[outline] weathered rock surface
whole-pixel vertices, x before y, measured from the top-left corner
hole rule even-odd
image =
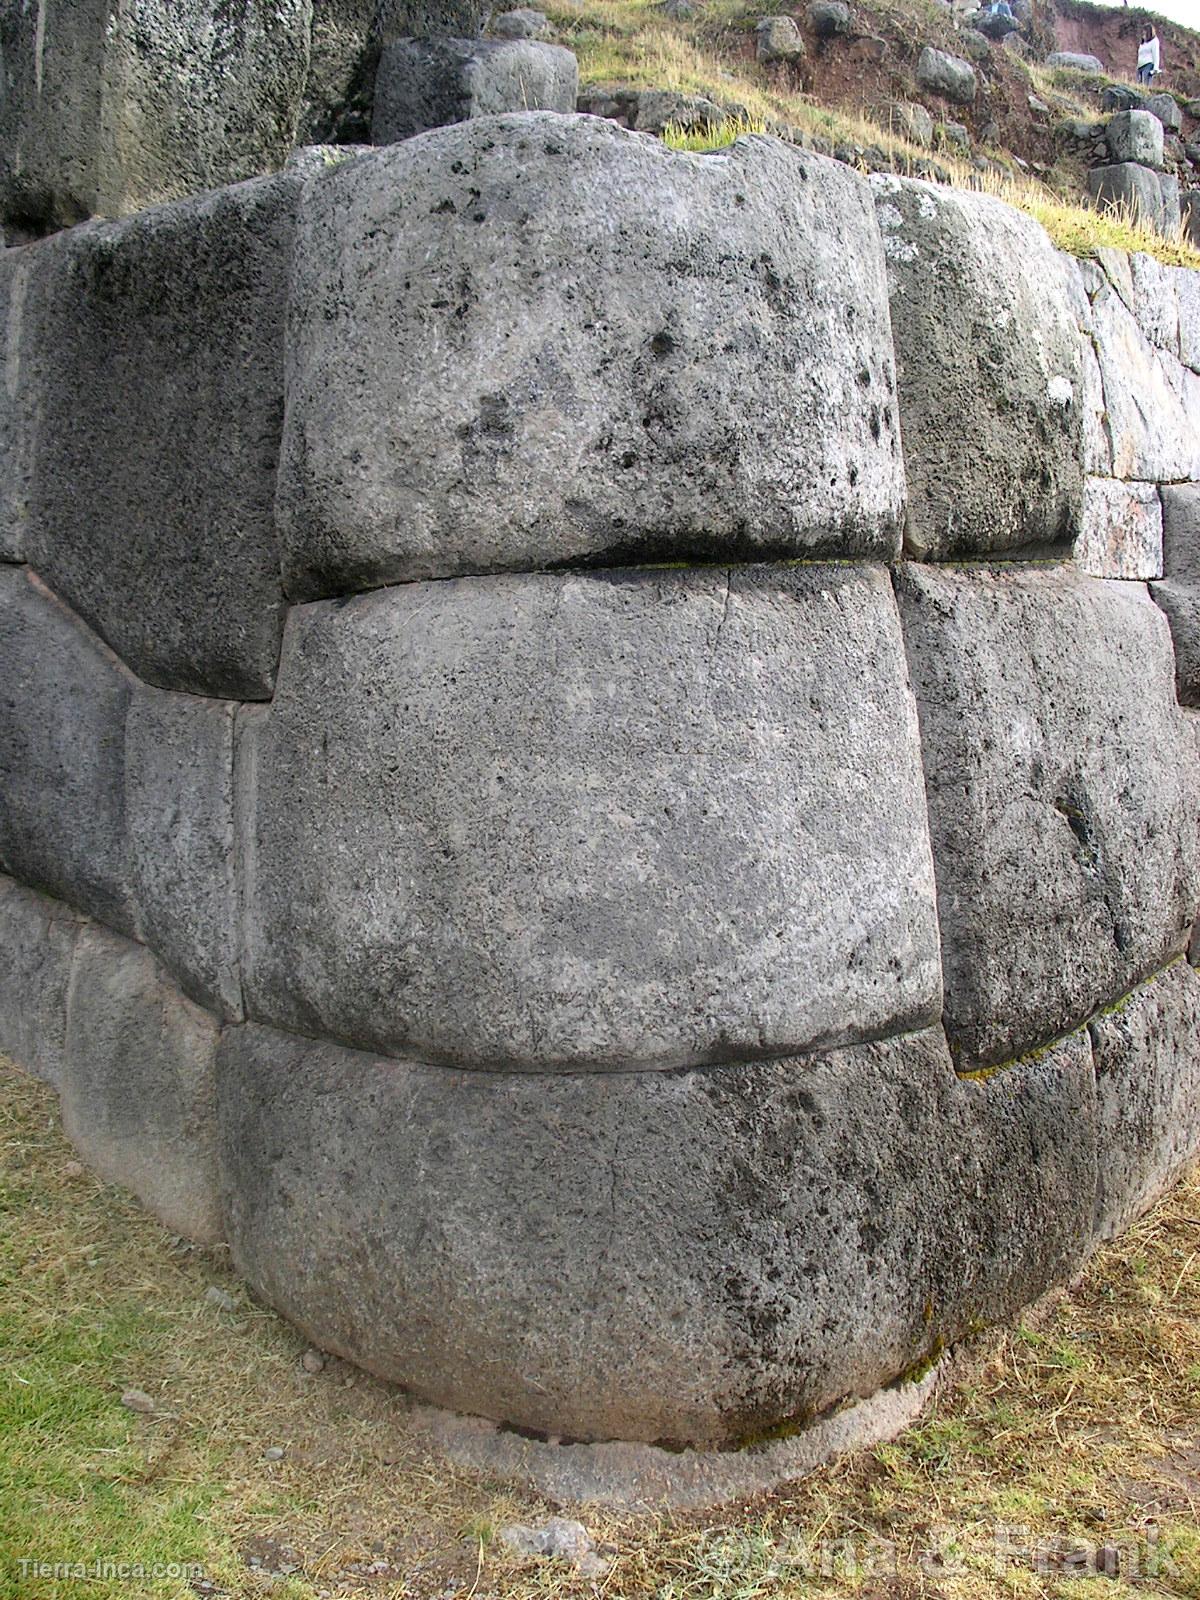
[[[1187,479],[1200,469],[1200,438],[1182,387],[1184,377],[1193,378],[1173,359],[1153,347],[1116,290],[1106,281],[1093,291],[1092,315],[1105,404],[1105,424],[1112,448],[1112,472],[1115,477],[1146,482],[1168,482]]]
[[[756,54],[758,62],[766,64],[795,62],[805,57],[807,50],[798,26],[793,17],[786,15],[762,17],[756,25]]]
[[[1036,221],[989,197],[884,175],[871,179],[887,258],[909,497],[907,544],[914,554],[935,558],[1069,544],[1078,526],[1082,493],[1082,368],[1075,288],[1064,263]]]
[[[148,950],[93,924],[80,930],[75,945],[68,1002],[67,1033],[60,1089],[64,1130],[89,1165],[105,1179],[126,1186],[172,1231],[202,1244],[217,1243],[224,1237],[216,1169],[215,1053],[219,1031],[216,1019],[181,996]]]
[[[1200,706],[1200,484],[1186,485],[1164,485],[1160,491],[1163,511],[1164,557],[1164,580],[1152,586],[1153,595],[1168,617],[1174,646],[1178,695],[1182,704],[1193,707]]]
[[[1097,1016],[1090,1025],[1096,1073],[1099,1118],[1098,1179],[1095,1231],[1098,1238],[1112,1238],[1124,1230],[1183,1174],[1200,1153],[1200,978],[1183,959]]]
[[[1053,52],[1046,56],[1046,65],[1051,68],[1095,74],[1103,74],[1106,70],[1102,62],[1093,54],[1070,52]]]
[[[1176,703],[1173,660],[1164,620],[1140,586],[1092,581],[1068,570],[975,573],[940,571],[909,564],[900,571],[899,588],[907,651],[918,700],[938,890],[947,1032],[964,1067],[1006,1061],[1064,1032],[1159,968],[1185,946],[1200,891],[1200,777],[1194,731]]]
[[[36,417],[33,390],[35,361],[47,352],[37,336],[36,301],[31,306],[30,281],[43,254],[35,248],[0,250],[0,463],[0,562],[16,562],[24,559]]]
[[[1193,372],[1200,373],[1200,273],[1186,268],[1170,269],[1175,282],[1176,298],[1179,322],[1180,347],[1179,352],[1182,363]]]
[[[1163,569],[1162,511],[1157,485],[1091,477],[1086,481],[1081,529],[1075,548],[1075,560],[1084,572],[1099,578],[1139,580],[1161,578]]]
[[[1164,92],[1147,96],[1145,103],[1145,110],[1154,115],[1168,132],[1178,135],[1182,127],[1182,114],[1178,103],[1173,95]]]
[[[939,1031],[804,1059],[672,1074],[504,1076],[420,1068],[250,1026],[225,1031],[219,1062],[222,1167],[234,1260],[255,1289],[318,1342],[442,1404],[573,1437],[734,1443],[878,1387],[930,1354],[934,1341],[1003,1317],[1075,1271],[1087,1251],[1096,1173],[1094,1082],[1086,1033],[981,1085],[956,1081]]]
[[[492,33],[499,38],[512,39],[530,39],[540,37],[550,30],[546,13],[527,7],[518,7],[494,17],[490,25]]]
[[[390,1053],[479,1068],[528,1070],[665,1068],[832,1044],[920,1024],[939,1011],[937,939],[916,730],[894,601],[881,568],[811,567],[507,578],[404,587],[293,612],[274,705],[248,717],[242,750],[248,1016]]]
[[[383,50],[376,79],[371,142],[382,146],[471,118],[523,111],[574,113],[578,91],[578,64],[572,52],[560,46],[524,39],[487,40],[437,38],[400,40]]]
[[[310,186],[301,227],[279,507],[288,590],[299,599],[412,578],[593,560],[895,553],[904,496],[883,263],[866,184],[844,166],[756,137],[715,155],[683,156],[594,118],[530,115],[463,124],[343,166]]]
[[[1163,166],[1163,126],[1158,117],[1146,110],[1127,110],[1116,114],[1109,120],[1106,130],[1106,140],[1113,163],[1134,162],[1157,168]]]
[[[0,568],[0,851],[1,870],[131,935],[136,932],[136,913],[126,845],[125,808],[125,719],[134,680],[72,615],[21,568]]]
[[[0,876],[0,1005],[0,1050],[57,1089],[62,1080],[66,1033],[67,999],[72,957],[82,918],[60,901],[44,896],[5,876]]]
[[[809,26],[818,38],[825,39],[849,36],[853,30],[850,8],[840,0],[812,0],[805,11]]]
[[[110,0],[40,0],[37,5],[7,4],[0,15],[0,52],[4,80],[0,106],[0,215],[20,230],[37,233],[68,226],[93,214],[116,216],[266,172],[282,164],[296,133],[309,59],[310,0],[275,0],[268,6],[245,0],[142,0],[135,8]]]
[[[1127,302],[1146,338],[1157,348],[1178,359],[1180,351],[1180,329],[1179,300],[1177,287],[1178,269],[1165,265],[1144,252],[1135,252],[1128,256],[1131,297]]]
[[[968,61],[926,45],[921,51],[916,66],[916,81],[925,90],[957,104],[973,104],[977,92],[977,76],[975,70]]]
[[[1143,165],[1129,161],[1092,168],[1087,175],[1088,193],[1098,209],[1113,209],[1130,214],[1161,232],[1169,234],[1172,215],[1178,223],[1178,187],[1174,180]]]
[[[44,362],[28,536],[28,557],[44,577],[146,682],[195,693],[249,699],[269,696],[276,664],[283,609],[273,505],[282,416],[286,300],[295,206],[304,179],[295,172],[237,186],[119,223],[90,225],[53,241],[49,265],[40,268],[55,359]]]
[[[236,899],[233,824],[233,744],[235,707],[228,703],[140,688],[130,700],[126,726],[125,782],[131,882],[138,909],[139,933],[175,975],[190,998],[226,1016],[240,1016],[241,999],[236,957]]]

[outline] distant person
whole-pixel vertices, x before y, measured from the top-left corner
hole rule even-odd
[[[1154,77],[1161,72],[1161,51],[1160,42],[1153,26],[1147,25],[1144,30],[1139,48],[1137,62],[1137,79],[1140,84],[1150,85]]]
[[[993,0],[989,13],[990,18],[1011,22],[1015,29],[1017,23],[1017,19],[1008,0]]]

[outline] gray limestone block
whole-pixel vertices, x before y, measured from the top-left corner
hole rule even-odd
[[[163,687],[233,698],[266,698],[273,682],[283,610],[273,506],[282,421],[286,303],[296,203],[305,178],[290,173],[228,188],[118,223],[90,225],[55,239],[41,292],[48,302],[44,326],[55,355],[45,366],[28,538],[28,557],[42,575],[144,680]]]
[[[908,657],[918,701],[938,891],[947,1032],[964,1067],[1005,1061],[1077,1025],[1185,948],[1200,892],[1200,774],[1194,730],[1175,700],[1174,665],[1166,622],[1142,586],[1095,581],[1070,570],[944,571],[909,565],[900,570],[899,587]]]
[[[0,869],[130,934],[136,933],[135,899],[128,859],[125,813],[125,719],[135,680],[73,615],[21,567],[0,568]]]
[[[112,0],[39,0],[35,6],[12,0],[0,9],[0,49],[4,91],[0,98],[0,215],[19,230],[34,234],[69,226],[91,215],[117,216],[269,171],[281,164],[294,140],[309,61],[310,0],[143,0],[135,7]]]
[[[1091,477],[1086,480],[1082,521],[1074,553],[1077,564],[1091,576],[1110,579],[1143,580],[1161,578],[1163,571],[1163,537],[1162,512],[1157,485]]]
[[[1168,617],[1174,646],[1178,696],[1181,703],[1191,707],[1200,706],[1200,484],[1163,485],[1160,492],[1163,510],[1164,580],[1152,585],[1152,594]]]
[[[64,1130],[87,1164],[102,1177],[130,1189],[170,1230],[207,1246],[224,1237],[216,1165],[215,1053],[219,1034],[217,1019],[181,995],[149,950],[93,924],[81,930],[76,941],[67,1003],[67,1033],[60,1089]]]
[[[526,111],[574,113],[579,85],[578,63],[573,53],[563,47],[525,38],[496,40],[436,38],[400,40],[383,48],[376,79],[371,141],[376,145],[391,144],[440,127],[478,117]]]
[[[1100,59],[1091,54],[1071,52],[1052,52],[1046,56],[1046,65],[1051,68],[1095,74],[1104,74],[1106,69]]]
[[[714,155],[689,156],[595,118],[529,115],[462,123],[349,164],[310,184],[300,224],[279,506],[288,592],[301,599],[412,578],[586,561],[784,553],[890,556],[897,548],[904,493],[884,269],[868,188],[849,168],[756,136]]]
[[[1164,92],[1148,96],[1145,102],[1145,111],[1155,116],[1165,129],[1171,133],[1179,134],[1182,127],[1182,114],[1178,103],[1173,95]]]
[[[1153,228],[1161,228],[1165,205],[1162,175],[1148,167],[1132,162],[1123,162],[1092,168],[1088,174],[1088,194],[1099,210],[1113,209],[1130,212]]]
[[[541,1071],[658,1068],[788,1052],[920,1025],[940,1009],[936,924],[916,724],[893,595],[880,567],[812,566],[505,577],[405,586],[292,611],[274,704],[246,717],[238,758],[245,881],[247,1016],[388,1053],[478,1068]]]
[[[1177,282],[1179,270],[1166,265],[1144,252],[1136,252],[1129,255],[1130,278],[1132,290],[1132,309],[1139,325],[1148,340],[1157,348],[1176,358],[1180,356],[1180,320]]]
[[[1078,526],[1082,488],[1083,383],[1082,342],[1076,308],[1078,285],[1038,222],[991,197],[882,174],[871,180],[887,258],[898,372],[901,422],[909,484],[908,547],[916,556],[937,558],[1069,544]]]
[[[423,1068],[249,1025],[224,1030],[218,1064],[222,1173],[234,1262],[257,1291],[320,1344],[436,1403],[553,1435],[719,1445],[750,1441],[786,1422],[800,1425],[848,1397],[871,1394],[967,1331],[1004,1318],[1077,1271],[1089,1248],[1096,1175],[1095,1087],[1086,1032],[981,1084],[956,1080],[939,1030],[861,1045],[820,1057],[675,1073],[501,1075]]]
[[[226,1016],[240,1017],[241,1001],[236,949],[237,935],[233,809],[234,707],[228,703],[139,687],[129,704],[126,726],[126,815],[131,880],[139,911],[139,931],[192,999]]]
[[[1185,268],[1170,269],[1174,278],[1179,319],[1180,348],[1179,352],[1182,363],[1193,372],[1200,373],[1200,272]]]
[[[45,341],[38,338],[37,297],[29,292],[40,263],[45,260],[45,248],[31,247],[0,250],[0,562],[18,562],[24,559],[29,506],[29,491],[37,423],[36,394],[36,363],[50,355]]]
[[[58,1088],[62,1079],[66,1030],[67,994],[74,947],[83,919],[63,902],[44,896],[5,876],[0,878],[0,1050],[32,1073]]]
[[[1119,112],[1108,120],[1105,136],[1112,162],[1117,163],[1133,162],[1148,167],[1161,168],[1163,164],[1163,123],[1149,111],[1135,109]]]
[[[1167,482],[1189,478],[1200,471],[1200,433],[1196,417],[1197,403],[1186,391],[1186,381],[1196,378],[1172,356],[1154,347],[1115,288],[1106,281],[1095,288],[1092,298],[1093,338],[1100,369],[1105,409],[1105,426],[1111,446],[1112,477],[1147,482]]]
[[[926,45],[921,51],[916,64],[916,82],[925,90],[957,104],[973,104],[977,91],[977,73],[968,61]]]
[[[1112,1238],[1124,1230],[1183,1174],[1200,1155],[1200,976],[1182,959],[1097,1016],[1090,1025],[1097,1083],[1099,1126],[1095,1232],[1099,1238]]]

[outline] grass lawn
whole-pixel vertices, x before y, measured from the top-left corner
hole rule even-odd
[[[716,1514],[637,1518],[578,1513],[612,1559],[604,1577],[582,1578],[565,1565],[514,1555],[494,1537],[504,1523],[543,1521],[555,1508],[428,1458],[408,1431],[404,1397],[333,1359],[315,1374],[303,1368],[304,1341],[247,1296],[221,1256],[182,1246],[121,1193],[83,1173],[60,1132],[53,1095],[0,1059],[0,1596],[277,1596],[284,1600],[349,1593],[394,1597],[659,1596],[661,1600],[858,1595],[870,1600],[1171,1596],[1200,1598],[1200,1180],[1182,1187],[1117,1246],[1098,1253],[1084,1281],[1029,1326],[984,1340],[921,1425],[895,1443],[852,1456],[782,1493]],[[21,1562],[199,1564],[203,1577],[39,1576]],[[153,1397],[152,1415],[127,1410],[120,1397],[132,1388]],[[1080,1573],[1098,1562],[1116,1576]]]

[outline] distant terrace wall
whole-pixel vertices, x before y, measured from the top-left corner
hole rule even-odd
[[[526,115],[474,120],[331,166],[322,159],[118,222],[88,224],[0,255],[5,381],[0,387],[0,925],[0,1046],[55,1086],[80,1154],[186,1236],[228,1243],[247,1281],[315,1340],[432,1401],[550,1436],[729,1447],[875,1392],[1074,1275],[1096,1241],[1122,1229],[1200,1150],[1200,982],[1186,958],[1200,893],[1200,275],[1113,253],[1083,265],[1056,253],[1036,223],[991,199],[853,170],[762,137],[696,157],[590,118]]]

